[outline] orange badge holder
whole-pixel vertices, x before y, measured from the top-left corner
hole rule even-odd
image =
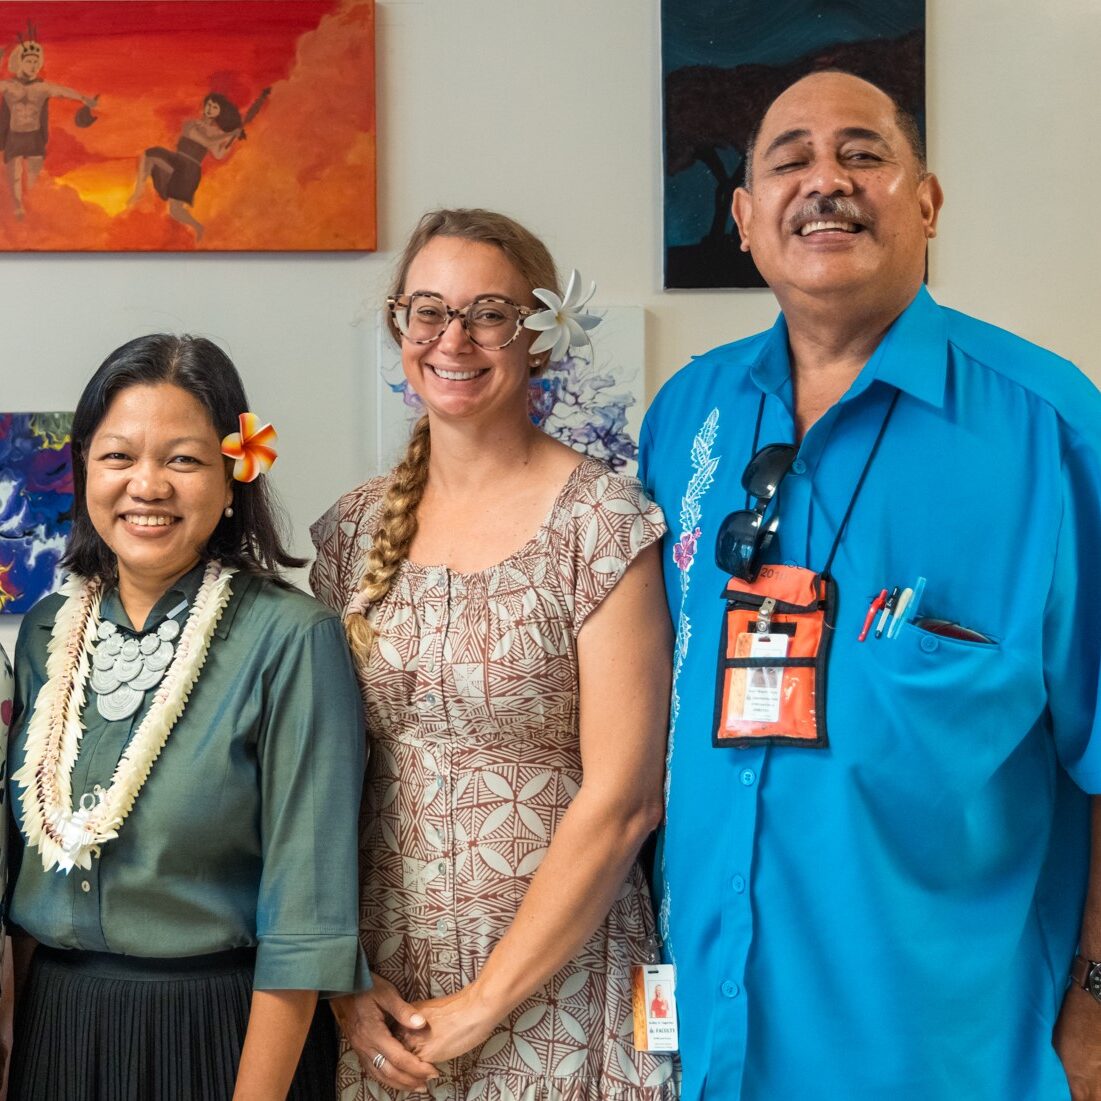
[[[828,745],[826,722],[826,672],[836,613],[836,585],[826,574],[795,566],[765,565],[753,583],[731,578],[722,594],[727,606],[723,619],[713,732],[714,747],[743,748],[764,744],[823,748]]]

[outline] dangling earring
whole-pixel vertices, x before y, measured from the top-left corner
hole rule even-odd
[[[234,514],[234,510],[232,506],[227,506],[223,511],[223,516],[227,519],[231,518]]]

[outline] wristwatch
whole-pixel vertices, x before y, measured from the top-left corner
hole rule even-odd
[[[1075,955],[1070,974],[1071,981],[1088,993],[1101,1004],[1101,961],[1088,960],[1080,955]]]

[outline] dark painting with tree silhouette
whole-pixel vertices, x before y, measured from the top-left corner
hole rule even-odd
[[[666,288],[757,287],[765,285],[748,253],[741,253],[730,209],[734,189],[743,184],[746,145],[753,124],[783,87],[809,72],[833,68],[847,69],[876,83],[913,110],[924,127],[925,76],[924,55],[925,0],[662,0],[662,40],[664,131],[664,231]]]

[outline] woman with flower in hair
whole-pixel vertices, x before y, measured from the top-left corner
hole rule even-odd
[[[355,680],[339,618],[282,581],[280,569],[301,564],[284,549],[263,472],[274,460],[274,431],[249,413],[240,377],[224,353],[208,340],[155,334],[134,340],[113,352],[84,389],[72,423],[75,517],[64,563],[72,572],[60,593],[42,599],[24,619],[19,637],[9,790],[15,821],[9,913],[20,961],[9,1101],[183,1101],[332,1101],[337,1041],[330,1012],[317,1009],[318,991],[354,992],[370,982],[356,933],[355,831],[364,755]]]
[[[372,990],[333,1001],[346,1041],[338,1078],[342,1101],[375,1098],[555,1097],[573,1101],[666,1101],[675,1091],[671,1056],[635,1052],[631,1039],[631,966],[654,958],[654,924],[637,850],[660,819],[671,634],[663,602],[657,545],[665,522],[637,483],[563,446],[533,426],[527,407],[530,377],[593,325],[572,287],[562,301],[552,258],[537,237],[507,217],[478,209],[426,214],[404,250],[388,304],[406,378],[427,408],[398,467],[346,494],[315,526],[314,591],[344,616],[361,682],[371,749],[361,828],[361,934],[377,972]]]

